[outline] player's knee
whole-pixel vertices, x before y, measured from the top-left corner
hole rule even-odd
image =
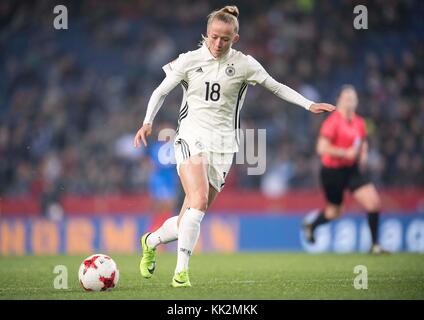
[[[208,192],[206,192],[198,191],[190,195],[190,202],[189,207],[194,208],[201,211],[205,212],[208,206]]]
[[[377,195],[375,198],[371,199],[368,203],[367,208],[368,206],[367,211],[372,212],[382,211],[381,210],[381,201],[379,197]]]
[[[328,220],[332,220],[336,219],[340,216],[341,212],[341,208],[339,207],[334,206],[330,206],[326,208],[325,212],[325,216]]]

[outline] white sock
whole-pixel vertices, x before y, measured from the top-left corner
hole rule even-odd
[[[180,221],[178,233],[178,248],[177,263],[175,273],[178,273],[184,270],[188,270],[189,260],[191,254],[194,248],[199,237],[200,231],[200,224],[202,220],[205,213],[199,210],[191,208],[188,208],[185,212],[183,216]]]
[[[148,236],[146,241],[147,245],[151,248],[156,248],[159,244],[164,243],[162,244],[168,243],[174,241],[178,239],[178,225],[177,227],[178,216],[173,216],[165,221],[160,228],[153,232]]]

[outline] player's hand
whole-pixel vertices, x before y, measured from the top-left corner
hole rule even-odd
[[[367,170],[368,163],[368,159],[367,156],[363,156],[363,154],[359,159],[359,169],[361,173],[365,173]]]
[[[139,129],[135,136],[134,141],[134,147],[137,148],[141,146],[141,140],[146,148],[147,146],[147,139],[146,139],[152,132],[152,128],[151,124],[146,123]]]
[[[332,112],[333,111],[337,108],[333,105],[325,103],[315,103],[311,105],[309,110],[314,113]]]
[[[358,155],[358,148],[356,147],[351,147],[345,151],[344,156],[345,159],[352,160],[356,159]]]

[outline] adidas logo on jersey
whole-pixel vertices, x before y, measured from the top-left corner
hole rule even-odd
[[[201,67],[199,67],[196,71],[196,72],[203,73],[203,71]]]

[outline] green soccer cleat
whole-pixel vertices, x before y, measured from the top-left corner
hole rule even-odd
[[[175,288],[180,287],[191,287],[191,284],[189,278],[188,271],[182,271],[182,272],[174,274],[171,285]]]
[[[152,233],[146,233],[141,237],[140,241],[142,249],[143,254],[142,258],[140,262],[140,272],[142,277],[147,278],[151,278],[155,270],[156,266],[156,249],[149,248],[146,242],[147,237]]]

